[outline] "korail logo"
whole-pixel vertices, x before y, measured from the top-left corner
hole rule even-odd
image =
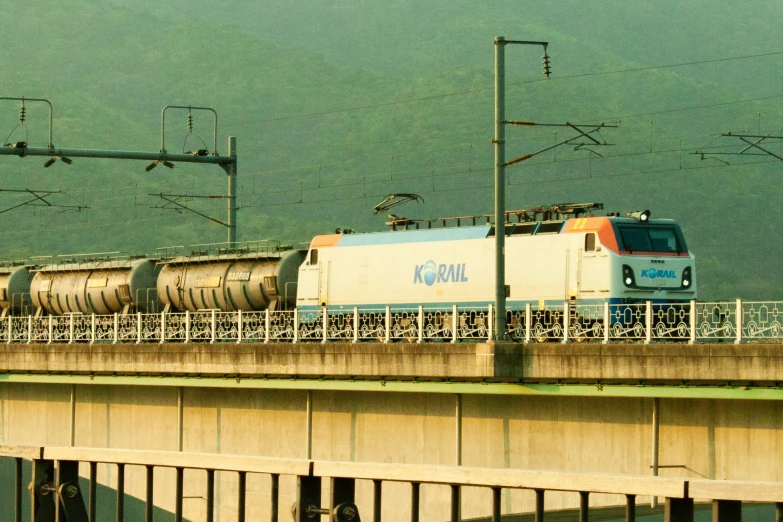
[[[428,260],[424,265],[415,265],[414,274],[414,284],[424,284],[431,286],[436,283],[442,283],[451,282],[456,283],[469,282],[466,273],[466,264],[437,264],[432,260]]]
[[[662,270],[654,268],[649,268],[641,271],[641,277],[644,277],[652,279],[660,278],[671,279],[676,279],[676,275],[674,270]]]

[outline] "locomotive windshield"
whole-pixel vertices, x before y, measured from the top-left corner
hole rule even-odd
[[[639,225],[618,225],[619,234],[623,244],[623,249],[632,252],[678,253],[688,252],[679,232],[676,227],[655,227]]]

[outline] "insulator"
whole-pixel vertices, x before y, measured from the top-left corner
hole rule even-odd
[[[192,132],[193,130],[193,117],[191,113],[189,113],[187,117],[187,126],[188,130]]]
[[[551,71],[551,67],[549,59],[549,56],[545,53],[542,58],[543,65],[543,69],[544,73],[548,80],[550,77]]]
[[[22,105],[20,109],[20,115],[19,120],[21,125],[22,124],[25,122],[26,118],[26,109],[24,105]]]

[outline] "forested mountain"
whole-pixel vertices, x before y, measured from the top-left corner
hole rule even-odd
[[[490,213],[492,208],[493,37],[548,41],[553,68],[552,80],[542,78],[539,47],[517,46],[507,48],[507,117],[547,123],[618,123],[600,134],[611,145],[578,150],[565,145],[508,169],[507,206],[514,209],[565,201],[599,201],[620,212],[650,208],[655,216],[679,219],[698,261],[702,298],[783,298],[780,228],[783,163],[770,155],[704,157],[692,152],[737,152],[746,145],[738,139],[716,137],[719,132],[783,135],[783,43],[777,23],[783,16],[783,3],[760,0],[753,8],[724,0],[644,3],[603,0],[594,2],[468,1],[293,0],[265,2],[186,0],[68,1],[43,0],[34,4],[9,1],[0,22],[0,95],[50,99],[53,105],[55,146],[156,151],[160,148],[160,110],[167,105],[208,106],[219,112],[218,150],[225,155],[227,135],[237,136],[239,156],[239,239],[269,238],[296,243],[340,226],[362,231],[383,229],[383,218],[372,214],[372,207],[390,192],[415,192],[425,203],[394,209],[411,218]],[[43,158],[0,157],[0,189],[62,190],[46,198],[53,204],[88,208],[24,206],[0,214],[0,258],[117,250],[152,253],[159,246],[225,241],[226,230],[190,212],[160,208],[165,202],[153,194],[224,195],[226,182],[222,169],[187,165],[145,171],[143,162],[80,159],[43,168]],[[47,116],[42,104],[28,103],[26,125],[18,128],[18,102],[0,101],[0,133],[11,142],[25,137],[32,145],[46,145]],[[210,114],[194,110],[195,134],[187,135],[185,111],[167,111],[166,144],[170,153],[213,144]],[[555,127],[523,127],[508,130],[508,157],[539,150],[572,136],[569,130]],[[218,219],[225,219],[225,201],[194,199],[181,202]],[[28,194],[0,192],[0,211],[33,198]],[[782,157],[780,140],[766,140],[765,149]]]

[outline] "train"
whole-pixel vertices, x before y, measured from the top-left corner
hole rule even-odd
[[[484,310],[493,305],[495,293],[494,261],[496,227],[490,216],[466,216],[433,220],[391,219],[389,231],[362,233],[338,229],[334,233],[316,236],[302,248],[270,241],[194,246],[186,253],[182,247],[161,247],[153,257],[116,253],[61,256],[33,263],[0,263],[0,318],[15,314],[53,315],[92,314],[96,315],[165,312],[298,310],[302,321],[327,308],[341,327],[353,328],[351,318],[354,310],[375,310],[386,307],[399,318],[397,328],[417,328],[415,314],[407,313],[417,307],[444,310],[428,319],[430,331],[452,327],[449,309]],[[640,303],[688,303],[698,298],[695,259],[676,220],[651,217],[650,211],[597,215],[602,203],[552,205],[506,212],[505,235],[507,324],[520,324],[526,310],[535,312],[541,321],[549,320],[546,309],[568,302],[573,303],[572,314],[587,306],[609,304],[613,309]],[[463,315],[459,327],[487,332],[487,314],[475,313]]]

